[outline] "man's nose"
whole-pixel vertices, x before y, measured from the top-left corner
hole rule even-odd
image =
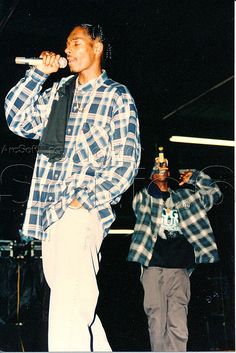
[[[67,46],[64,51],[67,55],[70,53],[71,53],[71,48],[70,50],[69,46]]]

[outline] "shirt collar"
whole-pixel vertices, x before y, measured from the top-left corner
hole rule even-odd
[[[108,78],[105,70],[102,70],[102,72],[100,76],[99,76],[95,79],[91,80],[88,82],[82,85],[78,84],[78,80],[76,80],[76,89],[78,89],[80,91],[87,92],[93,90],[94,86],[99,86]]]

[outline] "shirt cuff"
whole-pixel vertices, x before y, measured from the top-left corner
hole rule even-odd
[[[34,67],[33,67],[28,70],[27,69],[27,74],[29,77],[30,75],[32,79],[37,82],[42,82],[46,81],[46,79],[50,76],[46,74]]]
[[[188,184],[195,184],[197,180],[197,179],[199,176],[201,172],[197,170],[193,170],[192,174],[188,182]]]

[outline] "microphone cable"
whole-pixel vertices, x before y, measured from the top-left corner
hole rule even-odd
[[[21,267],[20,263],[21,259],[20,260],[18,256],[17,258],[17,295],[16,318],[17,320],[16,325],[18,328],[19,341],[22,353],[23,352],[25,352],[25,350],[22,337],[21,334],[21,327],[23,324],[19,321],[20,319],[20,308],[21,290]]]

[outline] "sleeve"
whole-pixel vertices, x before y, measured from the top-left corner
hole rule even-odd
[[[40,95],[43,83],[44,83],[48,76],[35,68],[32,68],[28,70],[27,69],[25,77],[20,80],[8,93],[5,100],[5,109],[6,119],[9,129],[16,134],[22,137],[33,139],[40,139],[43,127],[43,122],[46,117],[46,111],[49,98],[49,89]]]
[[[139,192],[135,195],[133,200],[132,205],[133,210],[136,217],[137,218],[140,212],[141,207],[142,203],[142,196],[143,196],[141,191]]]
[[[75,196],[83,205],[87,209],[95,208],[96,206],[109,203],[114,204],[118,203],[122,195],[132,183],[138,171],[141,154],[141,150],[139,132],[139,125],[135,103],[129,93],[126,90],[117,100],[116,108],[113,114],[112,121],[114,129],[111,139],[111,157],[108,164],[99,170],[94,171],[89,168],[89,173],[95,175],[90,180],[86,187],[82,187],[83,177],[80,182],[80,176],[78,175],[77,179],[73,181],[70,187],[71,195],[69,202]]]
[[[222,195],[222,194],[218,186],[215,182],[216,181],[212,180],[210,176],[201,171],[194,170],[192,175],[189,181],[189,184],[191,184],[196,188],[195,191],[199,196],[203,204],[205,209],[208,211],[212,208],[214,204],[216,204],[221,201]]]

